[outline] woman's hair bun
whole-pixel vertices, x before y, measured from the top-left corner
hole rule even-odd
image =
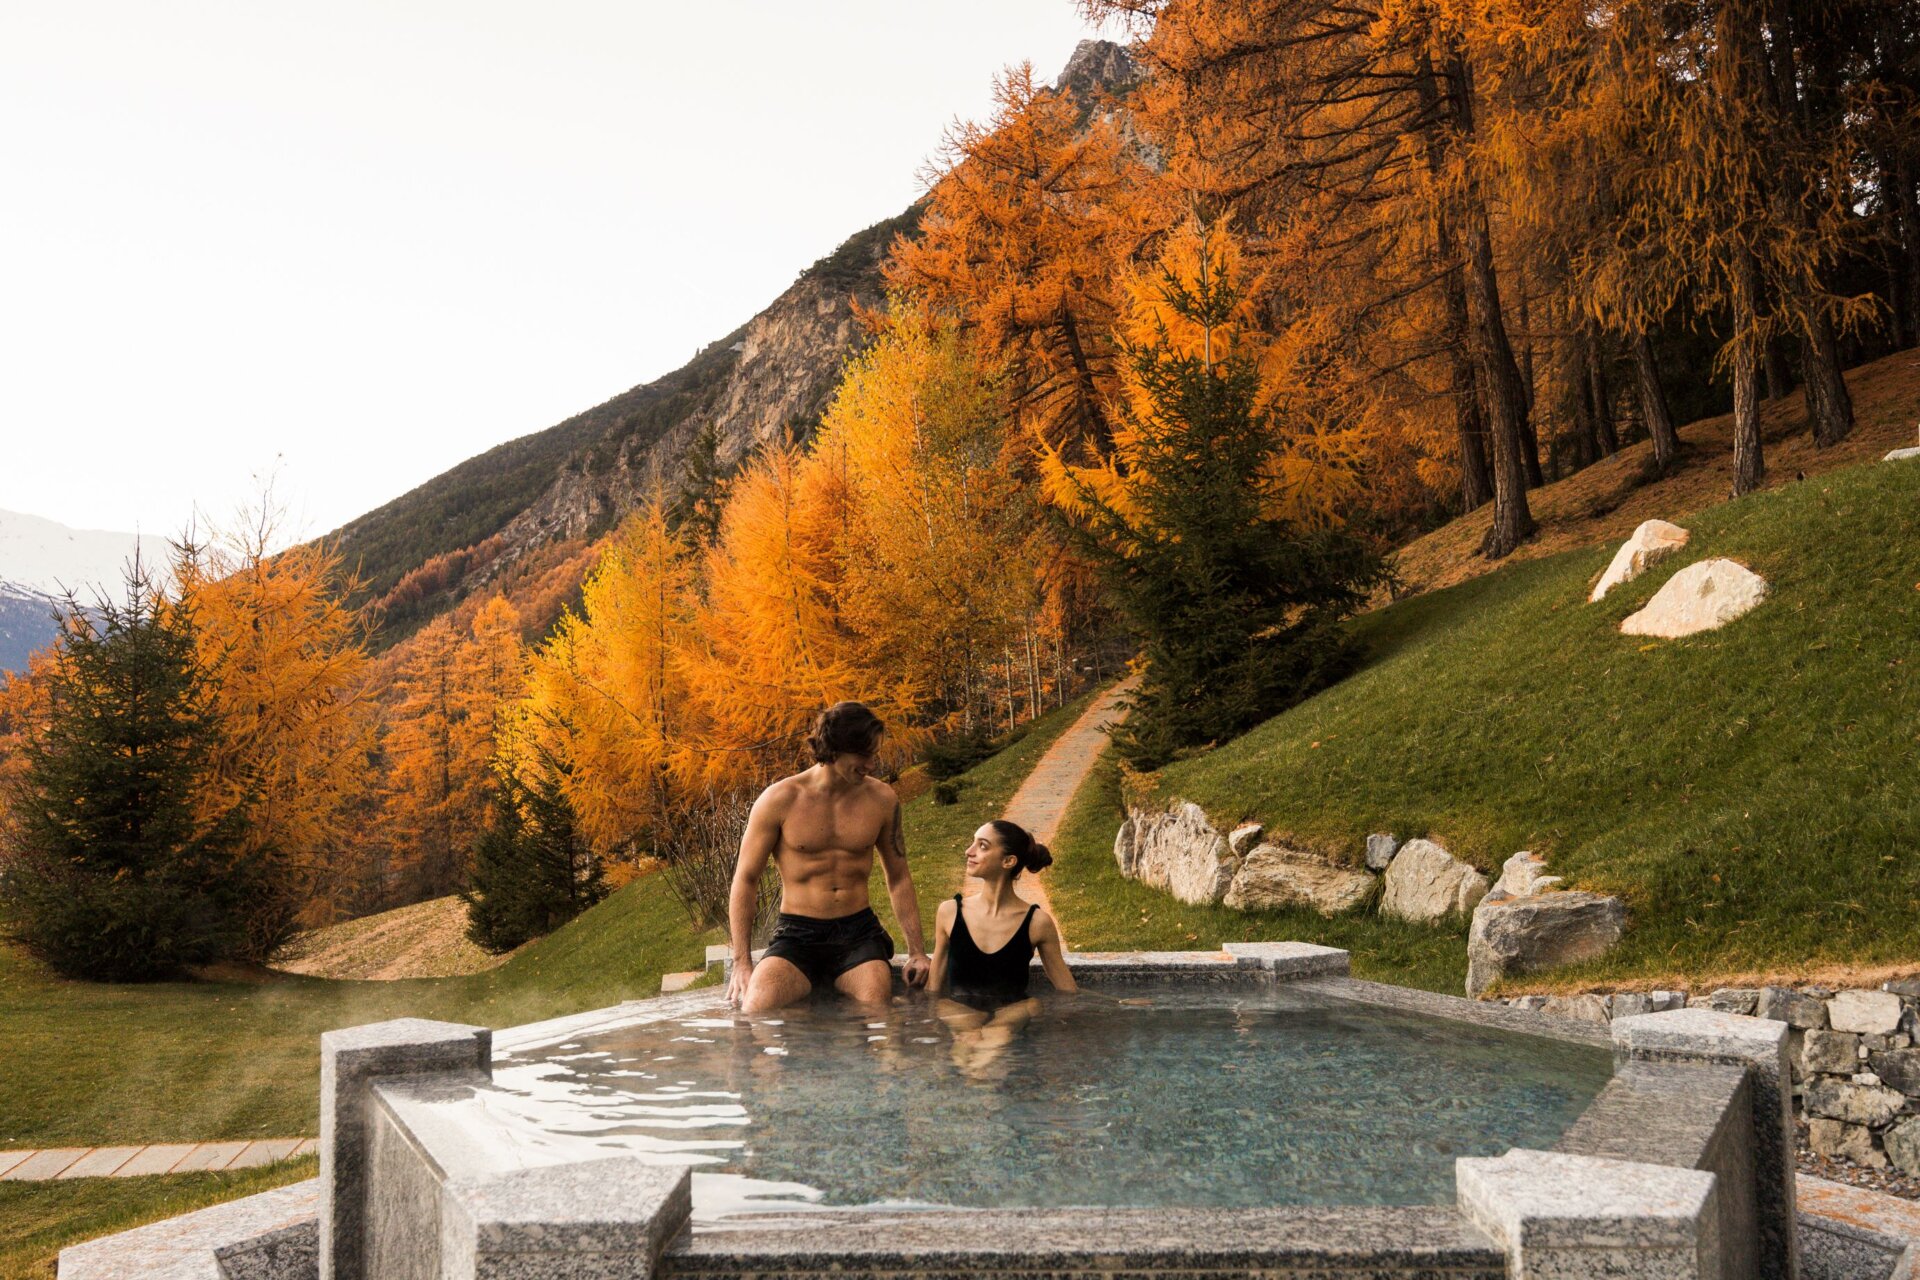
[[[1038,842],[1033,842],[1030,846],[1027,856],[1023,861],[1026,870],[1033,872],[1041,871],[1052,864],[1053,858],[1049,847]]]

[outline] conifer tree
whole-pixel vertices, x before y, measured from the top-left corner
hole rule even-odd
[[[64,975],[100,980],[149,980],[238,953],[245,941],[245,909],[263,864],[246,858],[249,796],[243,795],[217,814],[205,815],[198,804],[222,745],[211,692],[196,665],[196,626],[190,610],[161,596],[137,562],[127,573],[124,598],[83,609],[69,598],[58,655],[40,673],[46,682],[45,720],[23,740],[24,768],[10,787],[5,877],[0,878],[0,906],[9,936]]]
[[[522,756],[518,769],[500,768],[492,821],[475,844],[471,885],[460,894],[469,909],[469,938],[496,955],[553,931],[606,896],[607,889],[601,864],[580,827],[564,788],[572,767],[550,751],[536,746]]]
[[[1352,534],[1289,503],[1283,442],[1293,433],[1263,389],[1260,369],[1232,340],[1246,322],[1231,252],[1198,228],[1174,239],[1156,282],[1163,318],[1153,341],[1122,340],[1130,387],[1116,461],[1105,470],[1066,468],[1055,456],[1047,461],[1053,497],[1074,518],[1072,528],[1085,553],[1102,570],[1119,609],[1141,635],[1147,666],[1129,719],[1115,736],[1123,753],[1138,767],[1156,768],[1180,749],[1232,736],[1311,692],[1341,670],[1348,646],[1335,623],[1358,606],[1379,575],[1378,558]],[[1175,270],[1183,245],[1199,238],[1193,271]]]

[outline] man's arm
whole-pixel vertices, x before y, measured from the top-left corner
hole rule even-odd
[[[909,867],[904,833],[903,808],[895,795],[891,816],[877,843],[890,901],[908,947],[908,959],[903,977],[910,988],[922,985],[928,976],[930,961],[926,953],[919,909]]]
[[[729,899],[729,924],[731,967],[727,996],[729,1002],[738,1005],[743,1000],[752,975],[751,932],[758,903],[759,885],[769,860],[777,849],[781,830],[781,805],[775,798],[775,788],[769,788],[756,800],[749,814],[732,880]]]

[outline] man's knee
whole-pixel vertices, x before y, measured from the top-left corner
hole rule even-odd
[[[811,983],[797,967],[781,958],[769,957],[756,965],[741,1003],[742,1013],[758,1013],[780,1008],[804,998],[811,992]]]
[[[836,988],[850,999],[867,1004],[883,1004],[890,1000],[892,993],[892,968],[885,960],[873,960],[861,964],[836,978]]]

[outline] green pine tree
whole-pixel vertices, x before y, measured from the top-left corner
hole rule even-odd
[[[1142,640],[1147,665],[1127,718],[1114,737],[1124,756],[1138,768],[1155,768],[1187,749],[1233,736],[1313,692],[1346,670],[1352,653],[1339,621],[1357,608],[1382,572],[1378,556],[1358,538],[1342,531],[1300,527],[1265,513],[1258,481],[1284,425],[1258,409],[1259,374],[1249,360],[1178,354],[1163,330],[1153,345],[1122,347],[1151,406],[1133,494],[1139,509],[1129,518],[1085,492],[1090,514],[1072,528],[1076,541],[1101,573],[1112,600]],[[1190,288],[1168,271],[1164,294],[1173,310],[1210,331],[1231,316],[1239,299],[1220,271],[1206,273]]]
[[[469,910],[469,939],[496,955],[552,932],[607,895],[603,866],[581,831],[563,784],[571,766],[540,749],[525,778],[512,769],[500,769],[492,820],[475,845],[471,884],[461,895]]]
[[[8,802],[6,872],[0,879],[0,915],[8,935],[63,975],[99,980],[152,980],[235,954],[245,943],[244,903],[256,886],[238,853],[248,814],[243,803],[208,821],[195,804],[219,733],[196,661],[193,619],[187,610],[163,597],[137,562],[127,572],[124,599],[87,610],[68,599],[61,657],[50,672],[50,721],[24,745],[25,771]]]
[[[682,463],[680,480],[668,510],[669,529],[687,534],[698,545],[710,545],[717,540],[726,497],[735,469],[719,460],[720,434],[716,424],[709,420],[703,425],[690,444]]]

